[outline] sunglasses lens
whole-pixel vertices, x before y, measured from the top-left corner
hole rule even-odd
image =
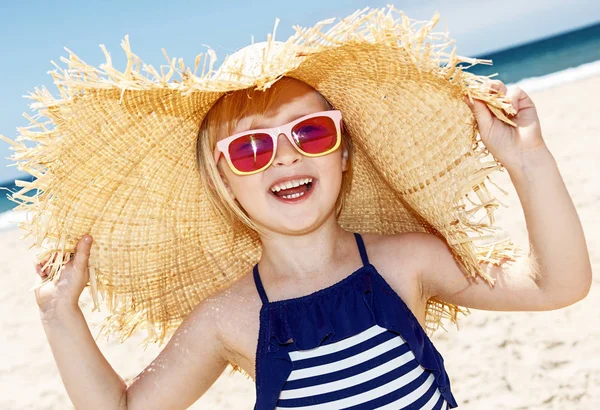
[[[326,116],[313,117],[299,123],[293,127],[292,134],[293,139],[301,150],[310,154],[317,154],[326,152],[332,149],[337,144],[337,130],[333,119]]]
[[[238,138],[231,142],[229,146],[229,153],[231,161],[235,168],[242,172],[250,172],[255,171],[267,165],[271,159],[273,152],[273,139],[267,134],[260,134],[249,134]]]

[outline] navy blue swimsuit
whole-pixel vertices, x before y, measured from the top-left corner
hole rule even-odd
[[[263,304],[260,311],[260,326],[256,358],[256,410],[289,409],[317,410],[360,409],[444,409],[457,407],[450,388],[450,382],[443,365],[443,360],[408,307],[369,262],[362,238],[359,234],[355,235],[363,266],[336,284],[302,297],[269,302],[261,281],[257,264],[253,271],[255,283]]]

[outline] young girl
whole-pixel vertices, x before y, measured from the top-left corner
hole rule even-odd
[[[427,303],[432,298],[460,306],[492,310],[551,310],[570,305],[586,296],[591,283],[591,268],[582,230],[574,207],[553,158],[544,143],[535,106],[523,89],[507,88],[499,81],[492,82],[493,89],[508,96],[515,111],[515,127],[498,120],[483,101],[464,99],[473,112],[484,145],[508,170],[525,212],[531,247],[530,255],[508,269],[503,263],[486,265],[486,272],[496,280],[495,286],[467,277],[446,243],[436,234],[413,232],[385,235],[351,233],[341,228],[338,217],[352,168],[354,143],[342,125],[346,116],[361,114],[341,112],[312,87],[297,79],[282,77],[265,91],[251,89],[231,92],[220,98],[203,119],[197,143],[202,180],[212,189],[213,202],[224,214],[240,212],[258,230],[262,254],[254,269],[227,288],[202,301],[188,315],[158,357],[128,385],[114,371],[96,346],[77,302],[90,277],[87,268],[93,238],[87,234],[79,240],[74,258],[66,264],[59,278],[35,290],[45,330],[66,389],[76,408],[183,409],[191,405],[210,387],[230,362],[245,371],[256,380],[256,409],[291,408],[316,409],[443,409],[456,406],[442,358],[424,332]],[[212,169],[203,159],[210,157],[216,160]],[[41,264],[37,264],[37,275],[46,276]]]

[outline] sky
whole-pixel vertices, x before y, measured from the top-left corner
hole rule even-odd
[[[104,44],[111,53],[114,65],[122,70],[126,63],[119,43],[128,33],[133,52],[145,62],[158,67],[166,61],[160,49],[165,48],[170,57],[182,57],[188,65],[192,65],[196,55],[205,52],[208,45],[216,51],[218,66],[227,55],[249,44],[253,35],[256,41],[264,41],[273,28],[276,17],[280,18],[276,39],[285,40],[292,34],[294,25],[309,27],[319,21],[333,17],[342,18],[364,7],[383,7],[391,3],[412,19],[429,20],[437,10],[442,15],[436,31],[448,30],[456,42],[458,55],[477,56],[584,26],[600,21],[600,0],[504,0],[500,1],[478,0],[415,0],[405,1],[313,0],[291,1],[252,0],[220,1],[193,0],[144,1],[112,0],[94,1],[76,0],[0,1],[0,134],[13,138],[17,136],[16,128],[28,125],[22,112],[30,112],[29,103],[23,96],[36,87],[44,85],[57,94],[48,72],[54,68],[50,62],[66,55],[65,47],[71,50],[86,62],[96,66],[105,61],[99,45]],[[23,176],[7,157],[13,155],[8,144],[0,139],[0,182]]]

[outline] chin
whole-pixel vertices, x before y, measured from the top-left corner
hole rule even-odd
[[[279,234],[295,236],[309,233],[317,229],[327,221],[329,216],[314,213],[313,215],[299,216],[291,218],[281,214],[274,218],[272,217],[267,220],[266,223],[257,222],[260,226],[264,226],[269,231],[275,232]],[[333,209],[331,213],[335,213]]]
[[[335,211],[337,196],[333,194],[340,190],[332,187],[323,188],[319,185],[307,198],[298,199],[288,203],[268,197],[264,202],[255,197],[245,197],[242,206],[247,203],[247,210],[253,222],[267,230],[278,234],[295,236],[309,233],[319,228],[331,218],[335,218]],[[332,193],[323,195],[329,191]]]
[[[311,232],[318,228],[322,223],[308,223],[288,224],[284,225],[286,226],[281,226],[280,228],[282,232],[288,235],[303,235]]]

